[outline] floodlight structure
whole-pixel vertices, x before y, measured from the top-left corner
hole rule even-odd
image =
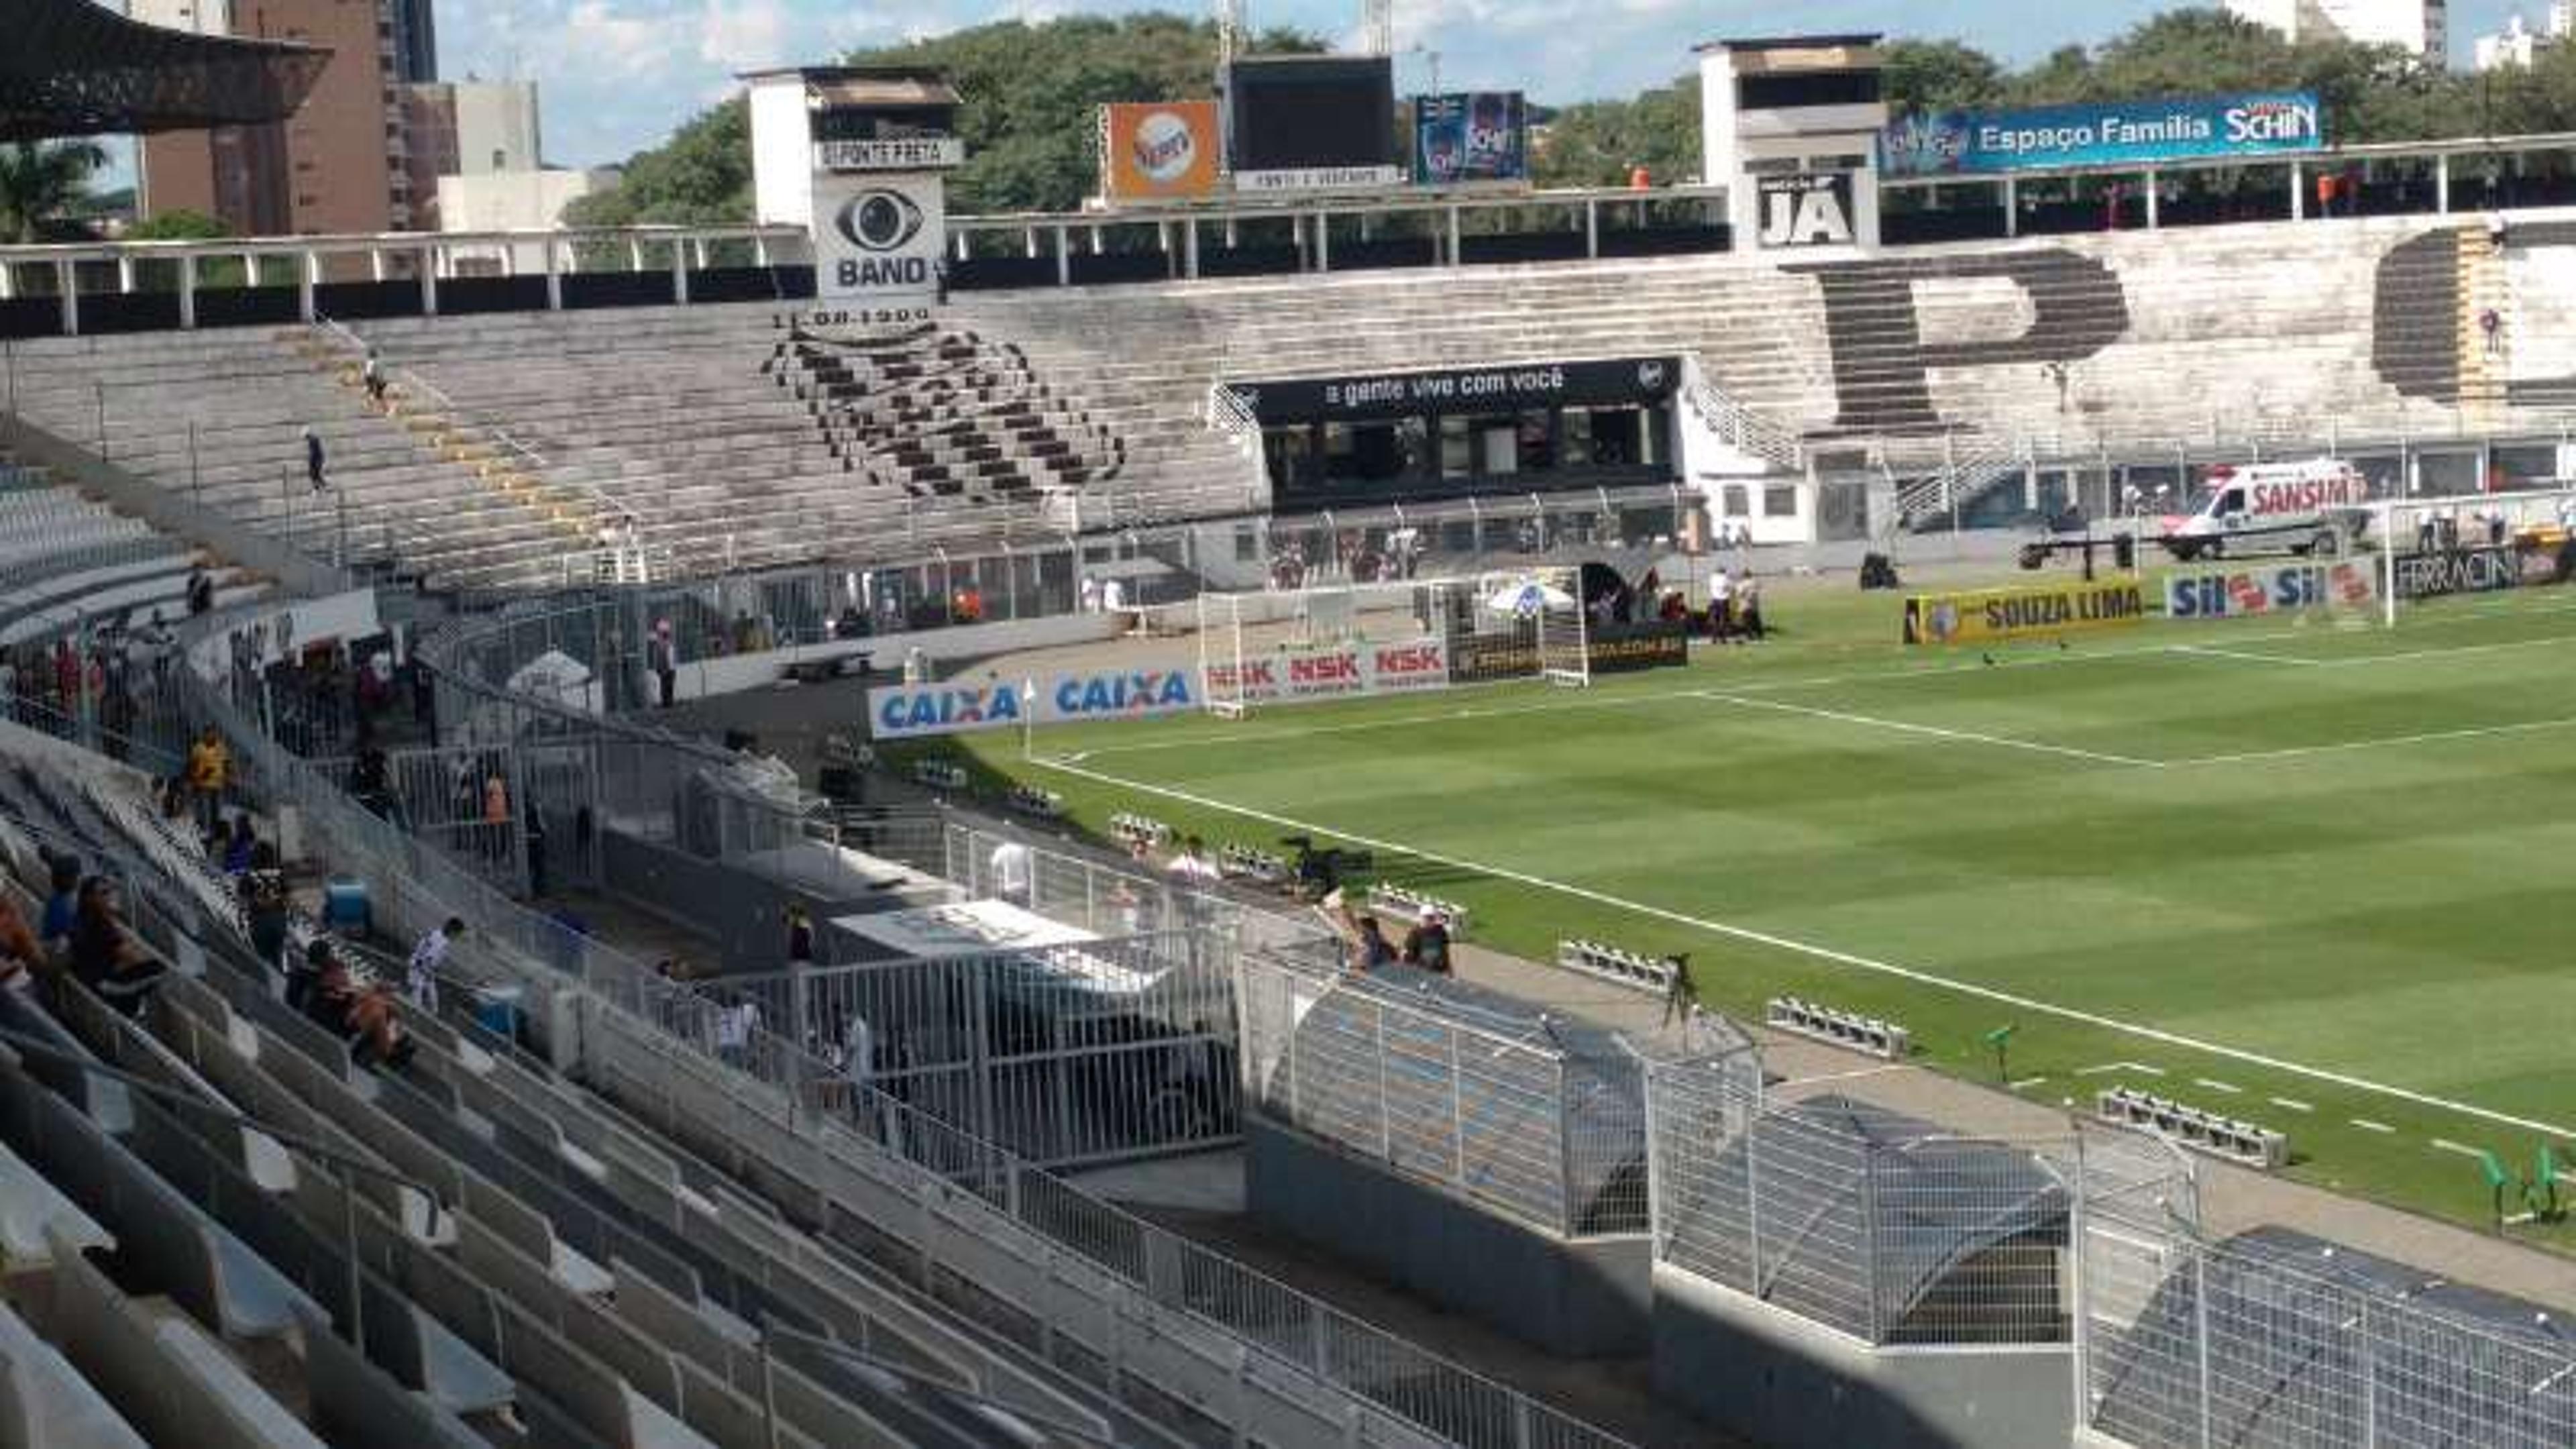
[[[134,134],[284,121],[301,107],[332,52],[301,44],[205,36],[139,23],[87,0],[17,0],[10,10],[11,43],[0,47],[0,142],[13,143],[68,136]]]

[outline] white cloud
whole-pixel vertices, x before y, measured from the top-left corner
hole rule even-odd
[[[630,14],[608,0],[577,0],[565,17],[558,45],[550,46],[564,64],[557,73],[569,74],[581,69],[601,78],[639,79],[667,72],[678,55],[677,17],[666,14]]]
[[[702,0],[697,55],[708,64],[735,70],[778,64],[797,58],[787,54],[790,23],[781,0]]]

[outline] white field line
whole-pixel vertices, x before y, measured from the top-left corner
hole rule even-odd
[[[2274,1105],[2297,1113],[2311,1113],[2315,1110],[2312,1104],[2300,1100],[2271,1095],[2267,1100]]]
[[[2350,1123],[2355,1127],[2368,1131],[2381,1134],[2393,1134],[2395,1130],[2392,1126],[2371,1119],[2351,1118]]]
[[[2576,715],[2548,719],[2407,734],[2268,750],[2193,757],[2160,762],[2167,768],[2186,768],[2295,760],[2318,756],[2411,745],[2542,732],[2576,728]]]
[[[2173,646],[2172,652],[2194,656],[2252,662],[2270,665],[2320,667],[2326,662],[2301,656],[2273,654],[2204,645],[2187,644]]]
[[[2160,1077],[2166,1074],[2162,1068],[2144,1063],[2121,1061],[2079,1068],[2074,1074],[2078,1076],[2090,1076],[2124,1071]]]
[[[1971,743],[2134,768],[2163,768],[2161,761],[2024,739],[1947,728],[1858,713],[1819,708],[1716,691],[1698,691],[1696,698],[1742,707],[1791,714],[1957,742]]]
[[[2485,1156],[2482,1150],[2442,1138],[2433,1138],[2430,1144],[2434,1149],[2474,1158]]]
[[[2012,1081],[2009,1085],[2011,1090],[2018,1092],[2046,1083],[2049,1079],[2046,1075],[2041,1075]]]
[[[2229,1094],[2241,1094],[2244,1089],[2236,1085],[2224,1081],[2203,1077],[2194,1079],[2197,1085],[2212,1090]]]
[[[2518,1116],[2114,1018],[1736,924],[1679,912],[1521,871],[1239,805],[1171,787],[1140,782],[1059,761],[1037,759],[1033,764],[1097,783],[1300,832],[1348,841],[1358,846],[1513,883],[1715,935],[1950,992],[2131,1037],[2243,1063],[2253,1067],[2523,1130],[2565,1137],[2576,1136],[2576,1127]]]

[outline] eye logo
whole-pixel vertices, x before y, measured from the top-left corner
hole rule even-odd
[[[879,189],[860,193],[842,206],[834,219],[836,230],[861,250],[880,253],[896,251],[911,241],[922,229],[924,218],[919,204],[903,193],[889,189]]]

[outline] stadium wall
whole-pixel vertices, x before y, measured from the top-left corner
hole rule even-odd
[[[1656,1393],[1751,1441],[1784,1449],[1844,1449],[1856,1445],[1956,1446],[1960,1449],[2065,1449],[2074,1423],[2072,1350],[2062,1345],[2015,1348],[1877,1348],[1685,1270],[1658,1265],[1652,1269],[1653,1379]]]
[[[1515,1222],[1290,1128],[1245,1113],[1247,1205],[1255,1216],[1429,1299],[1563,1358],[1636,1357],[1649,1349],[1649,1243],[1642,1234],[1574,1240]]]

